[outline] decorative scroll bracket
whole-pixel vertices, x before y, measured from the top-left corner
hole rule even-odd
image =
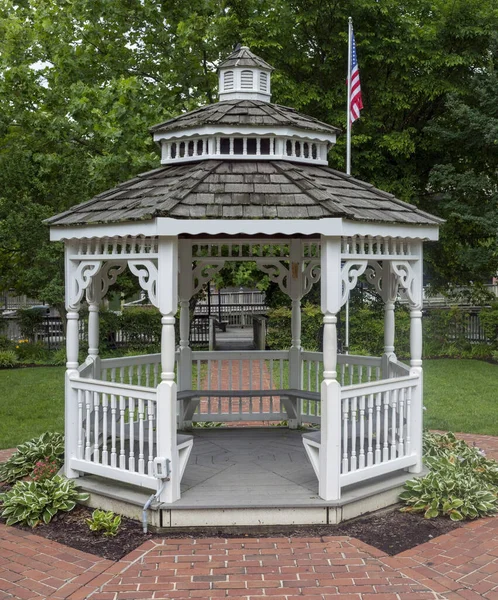
[[[346,260],[343,265],[341,270],[342,286],[342,292],[341,307],[345,304],[349,296],[350,291],[356,287],[358,279],[366,270],[368,265],[368,259],[353,259],[351,260]]]
[[[128,265],[131,272],[138,277],[140,286],[143,290],[147,292],[150,302],[156,307],[158,307],[157,290],[158,269],[153,260],[129,260]]]
[[[213,264],[211,262],[202,260],[202,261],[197,260],[195,266],[192,271],[193,285],[193,290],[192,295],[198,293],[203,286],[211,281],[214,275],[220,271],[224,267],[225,261]]]
[[[110,286],[116,282],[117,278],[126,268],[126,262],[122,261],[118,262],[114,261],[107,261],[102,267],[98,275],[93,277],[92,283],[86,288],[86,299],[88,303],[99,303],[106,295]]]
[[[396,277],[397,287],[401,288],[404,292],[412,309],[421,309],[422,307],[421,282],[417,280],[416,274],[412,264],[408,261],[391,261],[391,267],[393,272]]]
[[[268,262],[265,264],[258,263],[260,270],[267,274],[272,282],[277,283],[282,292],[290,296],[290,275],[289,268],[279,260],[277,260],[270,263]]]
[[[321,275],[321,264],[320,259],[314,259],[308,261],[305,266],[303,274],[303,282],[302,297],[308,294],[314,284],[320,281]]]
[[[102,266],[102,261],[98,260],[81,260],[74,270],[74,274],[70,275],[70,280],[68,284],[67,309],[78,310],[81,301],[85,292],[91,285],[94,279],[99,272]]]

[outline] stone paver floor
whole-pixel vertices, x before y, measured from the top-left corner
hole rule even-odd
[[[473,522],[420,546],[392,557],[355,539],[344,537],[243,538],[157,539],[147,542],[118,562],[113,562],[63,546],[31,533],[0,525],[0,600],[16,598],[29,599],[117,600],[211,598],[235,598],[243,600],[286,600],[290,598],[360,600],[470,600],[481,598],[498,600],[498,517]],[[489,457],[498,458],[498,439],[487,436],[461,436],[486,450]]]

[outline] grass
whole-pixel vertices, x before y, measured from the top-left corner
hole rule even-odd
[[[425,426],[431,429],[449,430],[455,432],[478,433],[498,436],[498,365],[469,359],[440,359],[424,361],[424,404],[426,408],[424,419]]]
[[[427,410],[424,414],[425,426],[429,428],[462,432],[498,435],[498,365],[472,360],[439,359],[424,361],[424,404]],[[46,431],[63,431],[64,395],[64,367],[46,368],[35,368],[11,369],[0,370],[0,415],[0,449],[13,447]],[[274,381],[276,386],[280,384],[278,375]],[[284,385],[289,375],[284,371]]]
[[[64,431],[64,367],[41,367],[37,368],[7,369],[0,371],[0,434],[0,449],[13,447],[46,431]]]

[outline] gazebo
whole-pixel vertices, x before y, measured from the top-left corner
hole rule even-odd
[[[301,451],[305,450],[316,477],[308,495],[322,507],[338,506],[350,491],[374,484],[377,491],[391,488],[394,480],[422,470],[422,285],[423,241],[437,239],[439,219],[365,183],[328,167],[327,154],[336,139],[337,129],[292,109],[270,103],[272,67],[244,46],[233,52],[219,67],[219,102],[154,126],[151,131],[161,150],[161,167],[139,176],[49,219],[52,240],[64,240],[67,323],[67,364],[65,394],[65,475],[83,482],[98,479],[102,487],[97,497],[113,496],[125,503],[141,488],[155,494],[157,505],[168,511],[182,503],[181,482],[196,440],[189,432],[192,422],[257,422],[287,421],[290,430],[311,424],[320,430],[296,431]],[[189,343],[189,300],[229,261],[253,261],[292,299],[292,343],[290,349],[279,351],[213,352],[191,350]],[[161,354],[107,359],[99,359],[99,306],[117,276],[128,268],[162,314]],[[361,276],[377,290],[384,302],[384,353],[379,357],[340,355],[337,349],[337,317]],[[321,286],[321,308],[323,315],[323,352],[308,352],[301,347],[301,300],[318,280]],[[410,365],[398,361],[394,346],[395,320],[394,303],[402,293],[410,308]],[[88,305],[88,357],[82,365],[78,363],[79,310],[84,299]],[[180,343],[175,345],[175,319],[179,307]],[[236,433],[239,441],[251,431],[246,427]],[[242,369],[250,372],[243,382]]]

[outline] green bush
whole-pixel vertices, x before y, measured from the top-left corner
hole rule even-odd
[[[46,362],[49,358],[49,352],[42,342],[36,342],[36,343],[23,339],[18,342],[15,347],[15,351],[20,363],[29,363]]]
[[[496,347],[498,346],[498,302],[494,302],[490,308],[486,308],[482,309],[479,316],[481,325],[484,331],[486,336],[492,344]]]
[[[0,350],[0,367],[14,367],[18,363],[17,356],[15,352],[11,350]]]
[[[115,335],[120,327],[120,316],[112,311],[106,310],[101,310],[99,316],[99,337],[100,347],[103,351],[114,348],[116,343]]]
[[[59,476],[51,478],[38,481],[19,481],[8,491],[0,495],[0,499],[3,503],[2,517],[6,519],[7,526],[17,523],[35,528],[41,522],[48,523],[58,511],[70,511],[75,507],[77,502],[88,499],[88,494],[77,493],[74,482]]]
[[[4,335],[0,335],[0,350],[13,350],[15,347],[15,343],[6,336]]]
[[[119,326],[124,338],[131,347],[140,349],[141,348],[160,343],[161,335],[161,315],[158,310],[154,308],[137,307],[126,309],[119,318]]]
[[[121,524],[121,515],[116,515],[111,511],[105,511],[97,509],[98,510],[93,511],[91,518],[85,519],[91,531],[96,532],[102,532],[104,536],[115,536],[117,533]]]
[[[429,475],[409,481],[405,484],[405,490],[399,497],[407,506],[400,510],[407,512],[423,512],[426,518],[432,518],[442,515],[448,516],[453,520],[473,519],[498,512],[498,463],[485,457],[478,448],[470,447],[451,433],[443,435],[425,433],[424,438],[424,447],[425,461],[430,470]]]
[[[62,466],[64,453],[64,435],[60,433],[46,432],[39,437],[32,439],[19,445],[15,453],[4,463],[0,464],[0,480],[11,484],[17,480],[32,474],[37,462],[49,459],[57,462],[59,467]]]
[[[269,317],[267,331],[267,345],[272,349],[285,349],[290,347],[291,343],[291,309],[287,307],[280,307],[269,311],[268,316]],[[311,351],[315,351],[319,349],[320,343],[320,338],[323,316],[319,306],[311,304],[304,304],[302,308],[301,321],[302,321],[301,336],[301,344],[304,349]]]

